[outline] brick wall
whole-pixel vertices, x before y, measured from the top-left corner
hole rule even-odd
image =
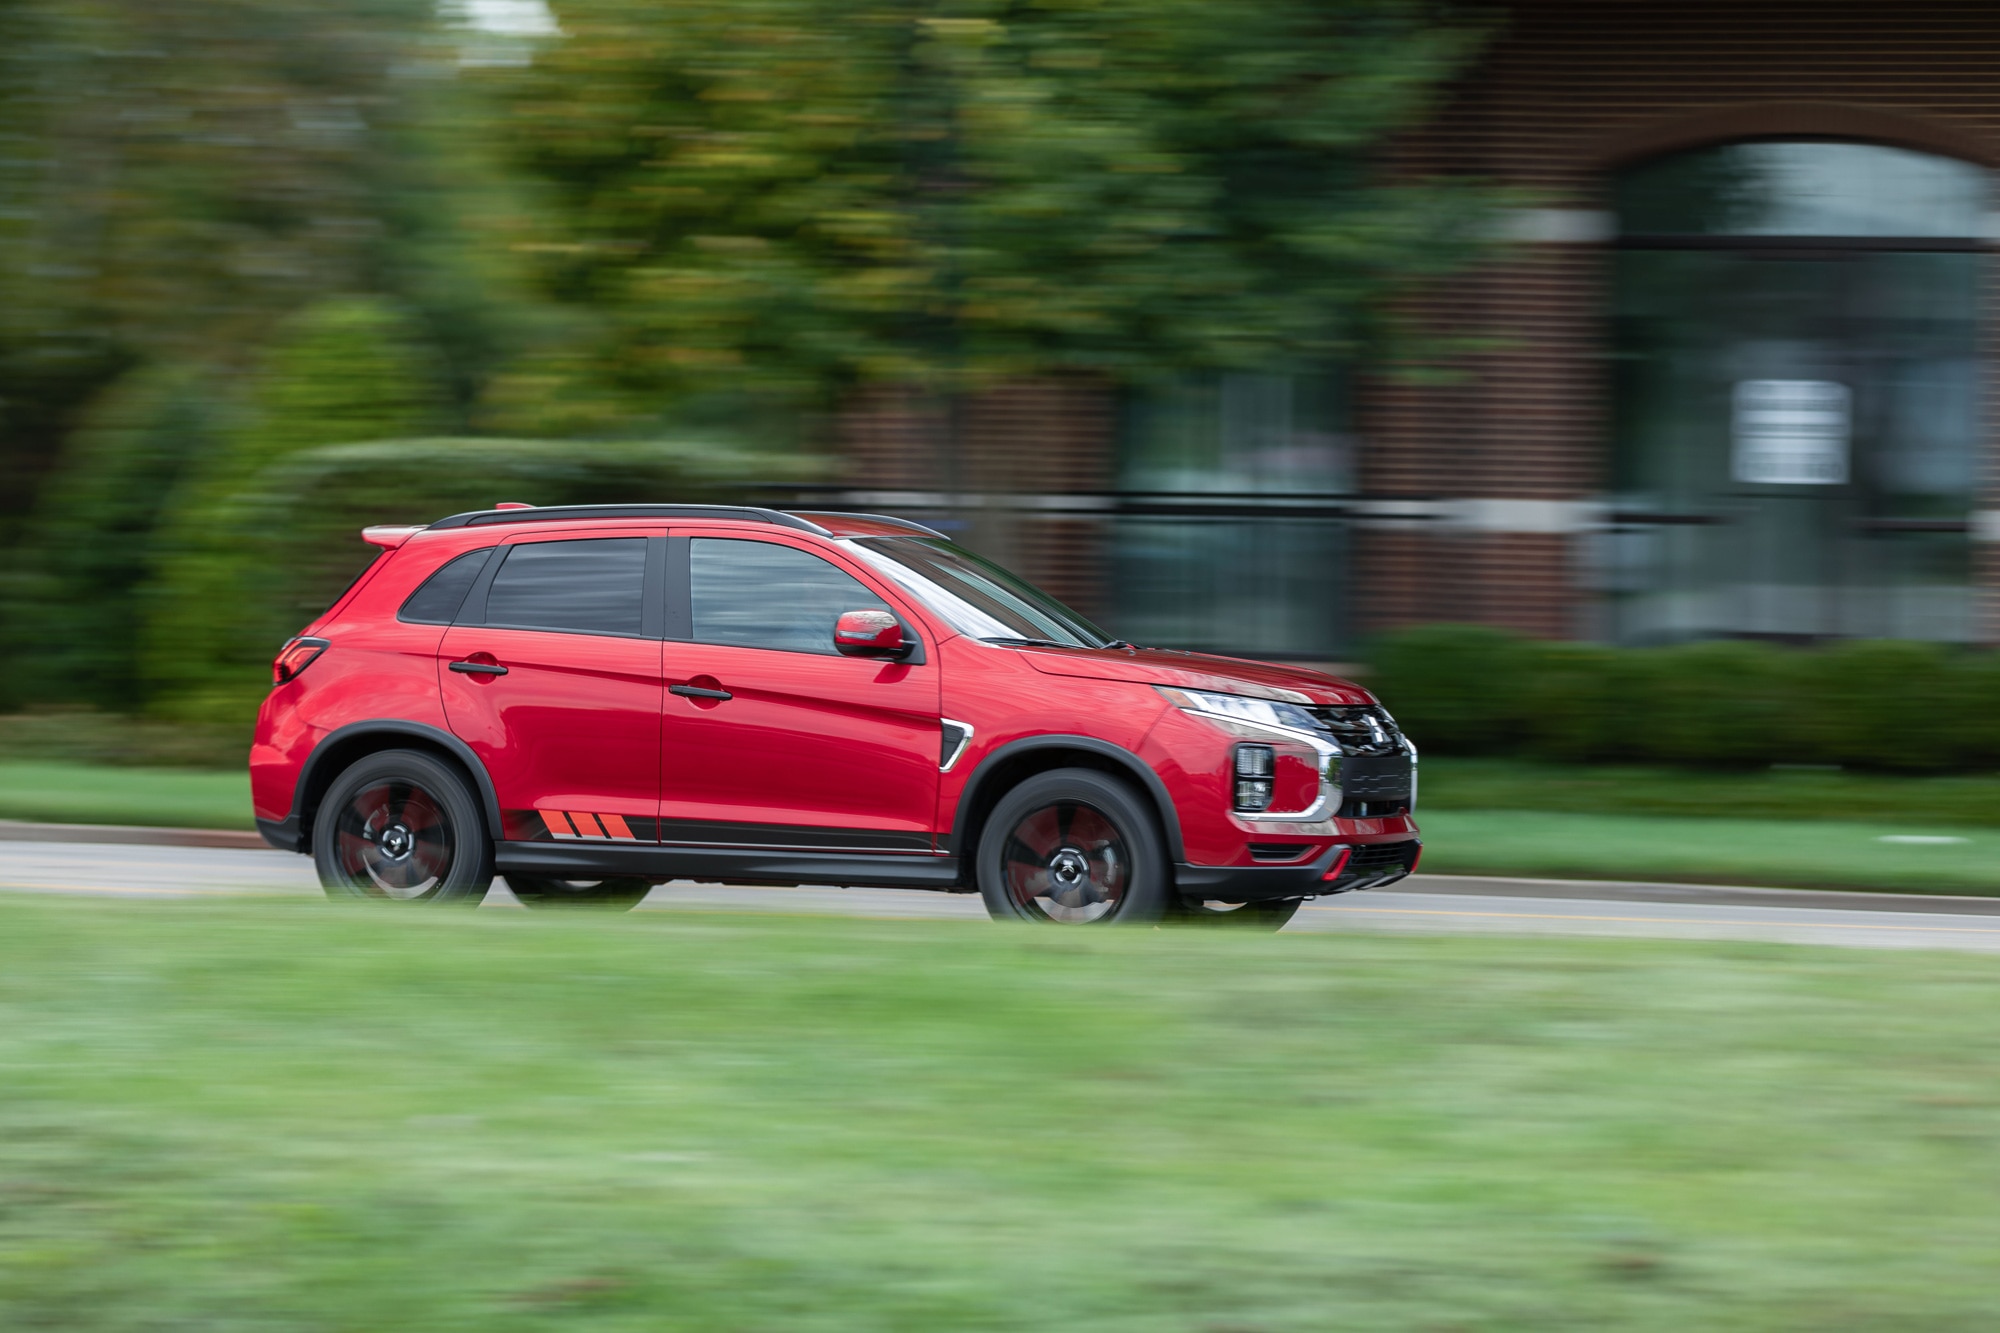
[[[1532,190],[1548,208],[1603,209],[1606,175],[1618,164],[1665,152],[1748,136],[1825,136],[1887,143],[2000,164],[2000,5],[1952,0],[1906,0],[1895,5],[1832,0],[1521,0],[1507,7],[1500,38],[1430,126],[1398,149],[1404,170],[1466,173]],[[1458,281],[1432,303],[1438,328],[1498,341],[1497,349],[1459,365],[1468,382],[1438,389],[1378,384],[1364,400],[1365,488],[1389,496],[1473,495],[1585,500],[1599,490],[1608,449],[1603,406],[1603,251],[1593,244],[1523,243],[1504,261]],[[1480,535],[1378,531],[1364,535],[1362,565],[1370,586],[1363,613],[1370,627],[1463,617],[1546,635],[1578,634],[1593,623],[1592,608],[1575,575],[1574,540],[1531,534]],[[2000,633],[2000,559],[1981,551],[1988,634]],[[1989,504],[2000,503],[2000,466],[1989,468]]]

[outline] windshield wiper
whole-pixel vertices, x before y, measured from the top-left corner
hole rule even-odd
[[[1008,637],[983,637],[980,642],[1005,646],[1035,646],[1065,648],[1085,647],[1087,645],[1057,641],[1043,638],[1006,636]]]

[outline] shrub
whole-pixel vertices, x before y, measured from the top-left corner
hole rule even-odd
[[[1474,626],[1440,625],[1415,628],[1386,637],[1377,647],[1371,684],[1410,734],[1426,747],[1442,752],[1479,753],[1510,747],[1522,738],[1533,654],[1527,641],[1501,631]]]
[[[1802,732],[1817,756],[1825,762],[1891,769],[1941,769],[1977,756],[1976,736],[1970,733],[1970,676],[1953,651],[1934,644],[1900,641],[1862,641],[1841,644],[1807,655],[1798,699]]]
[[[2000,763],[2000,656],[1914,642],[1870,640],[1805,651],[1743,641],[1711,641],[1668,648],[1622,649],[1574,643],[1532,643],[1488,628],[1431,626],[1387,636],[1377,645],[1371,682],[1419,745],[1444,752],[1497,754],[1523,751],[1566,762],[1630,759],[1722,767],[1803,761],[1916,772]]]
[[[1794,757],[1789,654],[1766,645],[1732,641],[1716,641],[1626,653],[1635,662],[1638,687],[1631,711],[1634,756],[1682,763],[1737,766]]]

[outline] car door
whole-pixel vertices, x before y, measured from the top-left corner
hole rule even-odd
[[[504,839],[655,842],[662,698],[660,611],[666,539],[593,533],[565,536],[534,534],[505,542],[441,641],[439,675],[450,728],[474,750],[491,775],[502,811]]]
[[[940,742],[940,693],[934,653],[899,662],[842,656],[833,649],[833,624],[844,610],[885,608],[900,616],[911,638],[917,635],[911,619],[848,569],[798,544],[742,537],[675,536],[669,562],[672,593],[664,668],[670,691],[665,701],[661,817],[663,842],[874,852],[929,852],[933,845]]]

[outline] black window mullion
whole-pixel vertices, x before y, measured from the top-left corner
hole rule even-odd
[[[494,579],[514,547],[502,546],[487,562],[478,579],[461,605],[455,623],[463,625],[481,625],[485,623],[488,594]]]
[[[642,636],[656,639],[664,637],[668,618],[667,603],[669,594],[668,555],[669,538],[648,538],[643,584]]]
[[[664,637],[671,640],[692,641],[693,635],[690,582],[691,578],[691,537],[674,536],[664,539]]]

